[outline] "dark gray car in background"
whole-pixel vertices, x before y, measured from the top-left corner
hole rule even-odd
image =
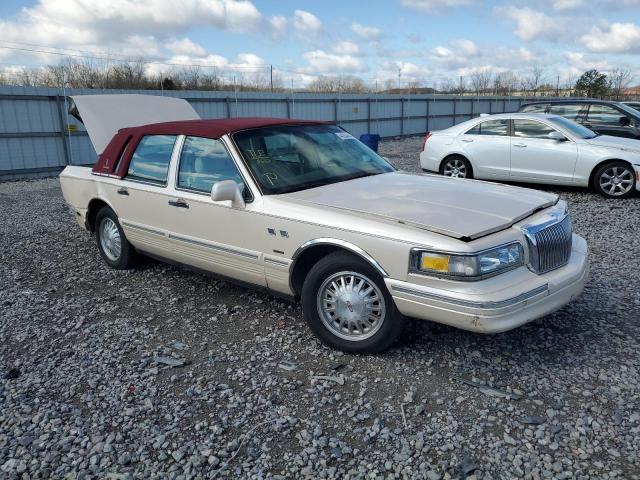
[[[551,100],[525,103],[519,108],[519,112],[555,114],[577,122],[599,134],[629,138],[640,139],[640,111],[622,103],[596,100],[577,100]]]

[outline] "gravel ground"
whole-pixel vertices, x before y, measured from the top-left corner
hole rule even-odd
[[[592,253],[592,276],[583,296],[560,311],[509,333],[486,337],[427,322],[411,322],[398,345],[376,357],[344,355],[321,346],[307,330],[299,306],[194,273],[151,261],[130,272],[110,271],[101,260],[92,238],[74,225],[55,179],[0,184],[0,478],[91,478],[417,478],[640,479],[640,416],[639,239],[640,198],[611,202],[584,190],[560,190],[572,209],[576,231],[587,237]],[[416,170],[420,137],[383,142],[381,152],[402,169]]]

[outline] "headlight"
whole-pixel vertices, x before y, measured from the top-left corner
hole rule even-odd
[[[422,273],[437,276],[443,276],[463,280],[477,280],[513,269],[523,265],[523,247],[518,241],[513,243],[471,254],[462,254],[415,249],[411,251],[410,271],[416,273]]]

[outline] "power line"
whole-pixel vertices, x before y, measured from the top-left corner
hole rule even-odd
[[[230,63],[222,65],[199,63],[178,63],[154,60],[140,57],[140,61],[147,64],[172,66],[181,67],[225,68],[252,70],[269,68],[271,64],[257,64],[253,65],[237,64]],[[107,57],[95,55],[76,54],[44,50],[19,47],[13,47],[0,44],[0,48],[11,50],[56,55],[66,57],[80,58],[109,61],[114,61],[114,57]],[[122,59],[118,59],[121,61],[135,61],[135,57],[129,57],[128,60]],[[49,49],[54,47],[45,47]]]

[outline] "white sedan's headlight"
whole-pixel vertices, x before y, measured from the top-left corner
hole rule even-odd
[[[518,241],[472,254],[463,254],[415,249],[411,251],[410,271],[414,273],[420,273],[437,276],[443,276],[461,280],[478,280],[519,267],[524,263],[523,247]]]

